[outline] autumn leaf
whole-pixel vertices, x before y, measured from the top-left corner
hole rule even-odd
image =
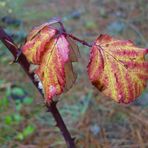
[[[115,101],[123,103],[128,103],[136,99],[142,92],[146,86],[146,82],[148,78],[148,61],[145,61],[145,56],[148,52],[148,49],[144,49],[136,47],[131,41],[124,41],[115,39],[108,35],[100,35],[95,42],[93,46],[90,51],[90,60],[88,66],[88,74],[91,81],[94,86],[98,88],[101,92],[115,100]]]
[[[28,36],[27,41],[23,47],[22,48],[24,54],[29,62],[39,66],[37,68],[35,71],[36,76],[39,81],[40,79],[39,86],[40,88],[43,87],[44,94],[46,102],[50,103],[54,96],[59,95],[63,92],[71,88],[76,79],[76,75],[73,70],[72,62],[76,62],[77,60],[77,54],[78,50],[76,45],[72,39],[67,38],[64,34],[60,33],[55,29],[51,27],[48,23],[46,23],[32,30]]]

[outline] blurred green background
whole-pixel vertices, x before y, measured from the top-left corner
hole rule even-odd
[[[41,24],[56,16],[62,17],[65,26],[68,32],[73,34],[89,42],[93,41],[102,33],[107,33],[122,39],[129,39],[134,41],[139,47],[148,47],[147,39],[148,41],[148,1],[146,0],[82,0],[21,0],[0,0],[0,24],[5,30],[12,37],[19,47],[23,44],[28,33],[33,27]],[[78,73],[78,78],[76,83],[71,90],[61,96],[61,100],[58,104],[59,109],[65,122],[73,136],[76,137],[76,143],[78,148],[144,148],[148,147],[148,113],[148,89],[146,89],[137,101],[129,105],[121,105],[116,103],[109,98],[103,96],[91,85],[88,79],[86,71],[86,66],[88,62],[89,49],[85,46],[79,45],[81,56],[80,62],[77,65],[76,70]],[[66,148],[64,140],[55,124],[51,114],[46,112],[43,100],[20,66],[17,64],[9,65],[13,58],[7,49],[0,42],[0,148],[44,148],[48,147],[53,148]]]

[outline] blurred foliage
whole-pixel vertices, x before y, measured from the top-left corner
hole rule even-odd
[[[31,124],[29,125],[23,129],[23,131],[18,133],[16,136],[16,139],[19,140],[23,140],[27,137],[34,133],[36,128],[35,125]]]
[[[114,35],[122,33],[126,27],[126,24],[120,21],[117,21],[113,22],[110,24],[109,25],[107,28],[107,32],[112,35]]]
[[[32,123],[29,123],[29,125],[20,129],[22,129],[21,133],[19,130],[18,125],[20,125],[24,122],[26,117],[22,114],[22,110],[33,103],[33,99],[30,97],[29,96],[24,96],[24,91],[19,87],[15,87],[13,88],[7,88],[7,90],[5,92],[5,96],[2,98],[0,98],[0,114],[4,116],[0,116],[0,136],[1,146],[6,142],[9,142],[10,140],[15,139],[22,140],[26,138],[35,132],[35,125],[32,125]],[[6,136],[6,141],[5,140],[1,138]],[[20,139],[20,135],[23,138],[21,139]],[[23,96],[25,97],[23,98],[22,98]],[[15,99],[14,97],[15,95]]]

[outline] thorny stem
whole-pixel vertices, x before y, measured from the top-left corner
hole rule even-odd
[[[71,34],[66,33],[62,33],[64,34],[79,42],[84,45],[90,47],[92,47],[92,44],[89,43],[76,37]]]
[[[74,142],[74,138],[71,138],[71,136],[65,124],[64,123],[62,118],[56,106],[56,102],[52,102],[52,103],[49,107],[47,103],[46,105],[48,109],[48,111],[50,111],[55,119],[56,119],[56,126],[60,128],[62,134],[67,144],[67,147],[70,148],[76,148]]]
[[[6,47],[7,47],[14,57],[16,59],[18,58],[17,62],[19,63],[26,73],[30,78],[42,96],[43,96],[43,95],[39,88],[38,87],[38,81],[37,83],[34,79],[34,73],[29,73],[29,67],[30,65],[27,60],[23,54],[20,55],[19,58],[17,56],[20,49],[16,46],[11,38],[8,34],[6,34],[4,30],[0,27],[0,39]],[[56,102],[52,102],[50,105],[46,105],[46,106],[53,116],[56,122],[57,127],[59,128],[62,133],[63,136],[66,142],[68,148],[75,148],[74,140],[71,136],[61,116],[56,106]]]

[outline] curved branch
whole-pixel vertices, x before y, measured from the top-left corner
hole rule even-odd
[[[90,47],[92,47],[92,44],[89,43],[83,40],[82,40],[71,34],[66,33],[62,33],[64,34],[75,40],[84,45]]]

